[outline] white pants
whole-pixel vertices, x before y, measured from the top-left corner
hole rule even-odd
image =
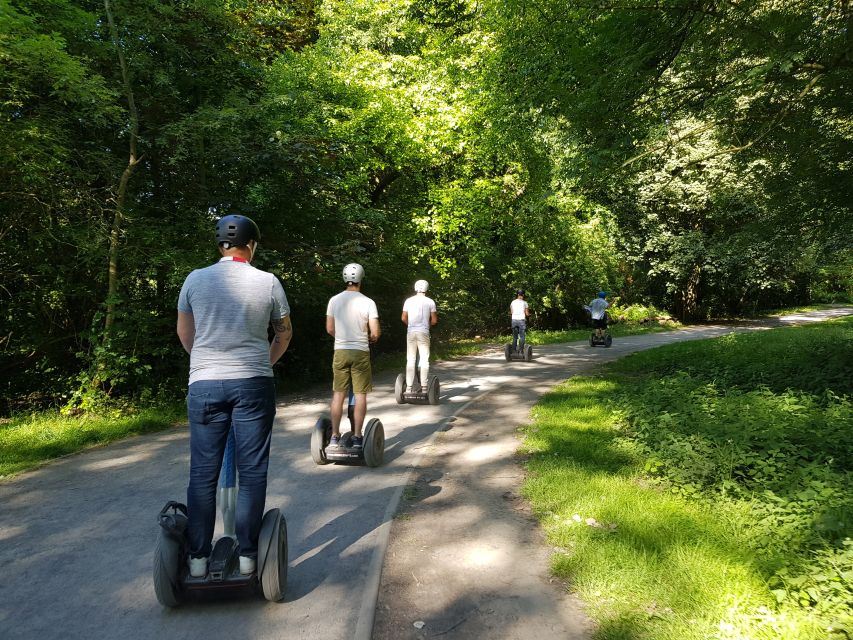
[[[415,376],[416,363],[419,355],[420,363],[420,377],[421,385],[425,387],[427,383],[427,378],[429,370],[430,342],[430,335],[427,333],[417,332],[407,333],[407,354],[406,377],[406,387],[411,389]]]

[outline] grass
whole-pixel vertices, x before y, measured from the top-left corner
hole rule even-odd
[[[605,368],[601,376],[573,378],[542,399],[525,434],[529,476],[524,489],[555,548],[552,569],[581,595],[598,625],[596,638],[609,640],[788,639],[848,638],[853,632],[853,433],[853,319],[686,343],[638,353]]]
[[[485,347],[512,341],[512,333],[506,333],[495,336],[467,339],[457,339],[443,343],[439,342],[434,351],[438,360],[447,360],[475,354]],[[592,330],[589,326],[562,330],[545,330],[529,329],[526,333],[526,342],[532,345],[542,345],[587,340]],[[619,337],[676,330],[682,327],[680,323],[670,320],[651,320],[644,322],[614,322],[610,324],[610,332],[615,337]]]
[[[64,416],[55,411],[16,416],[0,421],[0,479],[38,466],[56,458],[88,448],[103,445],[126,437],[165,429],[185,419],[185,407],[181,404],[142,409],[131,414],[116,411],[78,416]]]
[[[778,308],[779,309],[771,309],[760,311],[753,315],[748,315],[742,317],[744,318],[767,317],[775,317],[792,314],[806,313],[806,312],[830,309],[845,304],[850,304],[841,302],[832,304],[828,303],[817,303],[813,304]]]
[[[552,344],[582,340],[587,340],[592,330],[590,327],[555,331],[549,331],[531,330],[526,333],[526,340],[529,344],[536,345]],[[682,326],[673,320],[666,322],[652,322],[640,324],[634,323],[614,323],[609,326],[610,332],[614,337],[620,337],[676,330]],[[499,341],[512,341],[511,333],[501,337]]]

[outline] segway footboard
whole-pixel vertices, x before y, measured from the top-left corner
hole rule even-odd
[[[438,405],[440,398],[440,383],[437,375],[429,375],[425,388],[420,381],[420,374],[417,372],[413,385],[415,391],[409,391],[406,387],[404,374],[398,374],[395,384],[395,397],[398,404],[423,404]]]
[[[505,360],[510,361],[517,360],[521,360],[529,362],[533,360],[533,352],[532,345],[526,344],[523,349],[513,349],[511,344],[506,344],[504,350]]]

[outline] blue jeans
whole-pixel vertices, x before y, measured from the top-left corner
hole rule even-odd
[[[511,323],[513,339],[512,344],[512,348],[515,352],[520,341],[520,349],[524,350],[525,340],[526,321],[513,319]]]
[[[239,485],[236,513],[236,533],[241,555],[256,557],[259,534],[264,510],[272,426],[276,412],[274,379],[270,376],[244,379],[199,381],[188,386],[187,407],[191,433],[191,458],[190,479],[187,491],[189,553],[193,558],[210,556],[215,523],[217,483],[228,435],[233,426],[236,443],[236,463],[239,476]]]

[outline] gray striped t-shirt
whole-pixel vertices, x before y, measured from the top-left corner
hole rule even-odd
[[[190,272],[183,285],[178,300],[178,311],[193,315],[195,335],[190,357],[190,384],[202,380],[238,379],[273,376],[269,358],[268,326],[270,322],[289,315],[290,309],[283,287],[275,275],[255,268],[248,263],[223,258],[216,264]]]

